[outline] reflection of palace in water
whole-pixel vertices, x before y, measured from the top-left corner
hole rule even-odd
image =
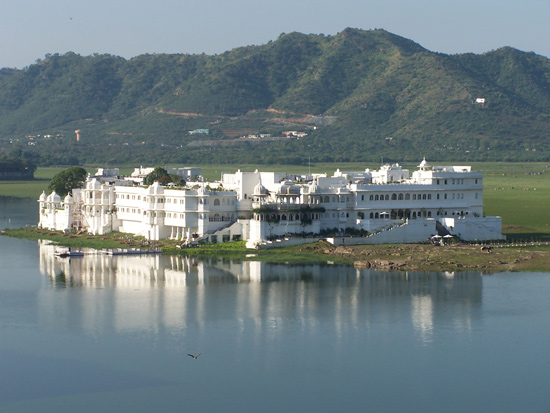
[[[181,328],[190,323],[204,324],[210,321],[231,320],[264,328],[282,327],[291,322],[310,327],[321,322],[333,322],[339,335],[360,325],[367,326],[376,323],[411,325],[423,342],[429,342],[439,322],[447,324],[445,328],[468,331],[478,318],[482,300],[482,276],[478,273],[429,273],[379,272],[338,265],[295,265],[271,264],[253,261],[233,261],[221,258],[199,259],[193,257],[156,255],[128,256],[87,255],[79,258],[61,259],[54,256],[55,247],[40,243],[40,270],[47,278],[46,288],[41,290],[41,300],[51,300],[51,305],[42,305],[41,308],[51,308],[51,314],[40,314],[61,329],[81,329],[95,331],[99,325],[109,325],[118,330],[144,330],[164,328]],[[63,294],[64,289],[70,289],[70,294]],[[449,307],[453,314],[449,320]]]

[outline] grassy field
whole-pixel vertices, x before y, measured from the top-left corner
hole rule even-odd
[[[550,164],[546,163],[472,163],[472,169],[482,171],[484,175],[484,213],[489,216],[497,215],[503,218],[503,233],[521,238],[550,240]],[[334,164],[326,163],[301,166],[277,165],[268,166],[244,165],[238,167],[234,165],[213,165],[201,166],[203,175],[210,180],[215,180],[220,178],[222,172],[234,172],[238,169],[245,171],[252,171],[256,169],[296,173],[325,173],[332,174],[338,167],[342,170],[363,170],[367,168],[379,168],[377,164]],[[0,196],[5,196],[37,199],[41,192],[48,187],[50,179],[64,168],[38,168],[33,181],[0,181]],[[412,171],[416,169],[416,165],[407,164],[402,165]],[[127,174],[131,172],[133,168],[121,168],[121,173]],[[95,167],[87,167],[87,171],[95,171]]]
[[[46,190],[53,176],[67,168],[51,168],[38,168],[35,174],[35,179],[28,181],[21,180],[11,181],[0,181],[0,196],[9,197],[38,199],[42,191]]]
[[[496,215],[502,217],[503,233],[517,237],[550,240],[550,169],[548,163],[534,163],[516,164],[509,163],[505,164],[483,164],[475,165],[476,169],[484,172],[484,213],[489,216]]]

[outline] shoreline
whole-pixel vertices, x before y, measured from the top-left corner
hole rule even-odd
[[[109,249],[120,248],[161,248],[163,255],[190,255],[202,257],[215,256],[244,260],[297,264],[319,262],[354,265],[357,269],[371,269],[385,271],[457,272],[472,271],[491,273],[506,271],[531,271],[550,272],[550,242],[528,242],[509,244],[504,243],[492,244],[489,252],[480,245],[467,244],[463,245],[455,244],[437,247],[427,244],[389,244],[362,246],[334,246],[325,242],[265,250],[251,250],[244,247],[245,241],[205,245],[194,248],[178,249],[174,240],[149,241],[123,233],[113,233],[102,236],[92,236],[86,233],[77,235],[33,228],[31,229],[9,229],[0,232],[1,235],[19,238],[50,240],[58,245],[75,248]]]

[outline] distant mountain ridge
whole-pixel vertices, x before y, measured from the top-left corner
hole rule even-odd
[[[449,55],[431,52],[414,42],[383,30],[346,29],[334,36],[288,33],[264,45],[237,48],[219,55],[142,55],[129,60],[109,55],[80,56],[73,53],[51,55],[22,70],[0,69],[0,147],[5,152],[18,152],[43,164],[68,162],[67,153],[71,153],[73,162],[206,162],[304,163],[306,158],[318,161],[350,161],[386,159],[416,160],[425,155],[432,159],[497,160],[550,160],[550,61],[545,57],[506,47],[480,55],[471,54]],[[260,133],[280,137],[285,130],[305,131],[308,137],[297,140],[284,139],[261,142],[233,139],[241,135]],[[187,132],[198,128],[209,130],[208,145],[200,145],[201,138]],[[51,135],[50,140],[37,138],[31,146],[24,135]],[[73,138],[75,129],[82,130],[82,140],[77,145]]]

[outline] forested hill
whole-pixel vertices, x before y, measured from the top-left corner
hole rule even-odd
[[[334,36],[288,33],[265,45],[238,48],[219,55],[142,55],[129,60],[111,55],[80,56],[73,53],[50,55],[23,70],[0,69],[0,150],[11,157],[21,155],[39,164],[99,162],[103,164],[237,162],[248,163],[300,163],[322,161],[420,160],[424,156],[434,160],[550,160],[550,60],[544,57],[506,47],[480,55],[471,54],[449,55],[431,52],[414,42],[382,30],[367,31],[347,29]],[[306,132],[306,136],[298,139],[281,138],[285,131]],[[239,137],[262,134],[262,139]],[[80,142],[76,142],[75,129],[80,131]]]

